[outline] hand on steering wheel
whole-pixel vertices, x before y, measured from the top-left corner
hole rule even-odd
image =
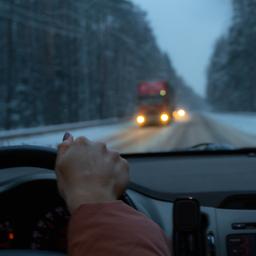
[[[102,203],[114,201],[120,198],[126,188],[129,179],[128,170],[128,164],[126,160],[121,157],[119,153],[109,150],[104,143],[93,142],[84,137],[80,137],[74,140],[72,136],[67,133],[64,137],[64,141],[59,145],[58,150],[56,164],[56,171],[58,187],[61,194],[66,202],[69,209],[72,212],[82,204],[89,203]]]

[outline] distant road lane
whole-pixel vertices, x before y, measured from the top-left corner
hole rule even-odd
[[[167,127],[147,127],[143,128],[133,127],[129,127],[128,130],[116,135],[110,140],[105,141],[112,147],[123,152],[131,153],[134,152],[145,152],[168,151],[176,149],[180,149],[190,147],[202,143],[212,143],[225,144],[237,147],[256,147],[256,136],[245,133],[226,124],[224,124],[213,119],[206,114],[193,114],[189,120],[185,122],[177,122]]]
[[[256,146],[256,136],[248,134],[233,127],[218,121],[205,113],[193,113],[188,121],[176,122],[166,127],[148,127],[140,128],[131,122],[124,122],[119,124],[107,125],[102,126],[77,129],[71,132],[76,136],[84,135],[93,140],[102,141],[106,142],[110,148],[126,153],[151,152],[168,151],[176,149],[180,149],[190,147],[197,144],[209,142],[223,144],[228,144],[237,147],[241,147]],[[30,136],[0,141],[1,146],[2,145],[29,144],[51,146],[56,146],[63,136],[63,132],[54,132],[50,134],[46,134],[34,136]]]

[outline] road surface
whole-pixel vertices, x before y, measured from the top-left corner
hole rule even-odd
[[[206,113],[194,113],[186,120],[180,120],[166,127],[149,127],[139,128],[132,122],[125,122],[109,125],[103,125],[95,127],[82,128],[71,131],[76,136],[83,135],[89,137],[89,139],[106,142],[109,147],[124,153],[156,152],[169,151],[179,149],[187,148],[197,144],[212,142],[210,143],[227,144],[236,147],[249,147],[256,146],[256,134],[252,134],[239,129],[229,124],[224,116],[226,123]],[[51,146],[56,146],[63,136],[63,132],[53,132],[53,133],[34,136],[29,136],[5,140],[0,141],[1,145],[29,144]]]

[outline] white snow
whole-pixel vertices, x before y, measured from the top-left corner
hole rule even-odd
[[[213,113],[209,114],[206,114],[218,122],[220,122],[224,124],[235,128],[236,129],[251,135],[256,135],[256,113],[223,113]]]
[[[1,141],[0,140],[0,145],[2,146],[19,145],[30,145],[45,146],[56,147],[56,145],[60,143],[64,134],[64,132],[52,132],[50,133],[23,137],[17,138],[8,139]],[[104,125],[96,127],[91,127],[70,131],[74,137],[82,136],[86,136],[87,138],[91,140],[102,141],[106,138],[121,132],[131,125],[129,122],[125,123],[112,125]]]
[[[75,129],[70,131],[75,137],[84,136],[92,140],[101,141],[105,141],[109,147],[122,152],[139,152],[162,151],[168,148],[168,150],[172,147],[177,148],[177,145],[182,145],[193,144],[190,142],[198,139],[198,143],[201,142],[205,128],[206,136],[206,140],[215,140],[211,136],[212,131],[206,131],[207,127],[203,126],[203,124],[193,125],[192,126],[188,124],[181,125],[184,136],[180,134],[180,129],[173,130],[177,126],[173,126],[165,128],[159,128],[151,127],[143,129],[138,128],[131,123],[133,122],[126,122],[122,123]],[[237,137],[232,136],[232,144],[237,145],[254,145],[256,137],[256,115],[252,113],[231,114],[215,113],[206,112],[202,114],[207,118],[212,120],[216,123],[222,124],[233,129],[228,129],[222,132],[224,133],[234,130],[235,134],[242,134]],[[17,145],[32,145],[56,147],[57,144],[61,142],[64,132],[64,128],[62,132],[58,131],[27,136],[26,135],[15,138],[5,139],[0,140],[0,146]],[[195,138],[187,137],[192,134],[194,134]],[[222,135],[229,137],[227,133]]]

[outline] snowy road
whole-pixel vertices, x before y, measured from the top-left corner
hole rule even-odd
[[[256,146],[256,117],[253,115],[237,115],[223,114],[193,113],[188,121],[176,122],[170,126],[166,127],[151,127],[139,128],[131,122],[126,122],[110,125],[104,125],[96,127],[82,128],[71,131],[76,136],[83,135],[88,137],[89,139],[106,142],[108,146],[123,153],[150,152],[166,151],[188,147],[201,143],[209,142],[221,144],[228,144],[237,147],[243,147]],[[53,132],[53,133],[34,136],[28,136],[19,138],[4,140],[0,141],[0,145],[8,145],[27,144],[51,146],[56,146],[63,136],[63,132]]]

